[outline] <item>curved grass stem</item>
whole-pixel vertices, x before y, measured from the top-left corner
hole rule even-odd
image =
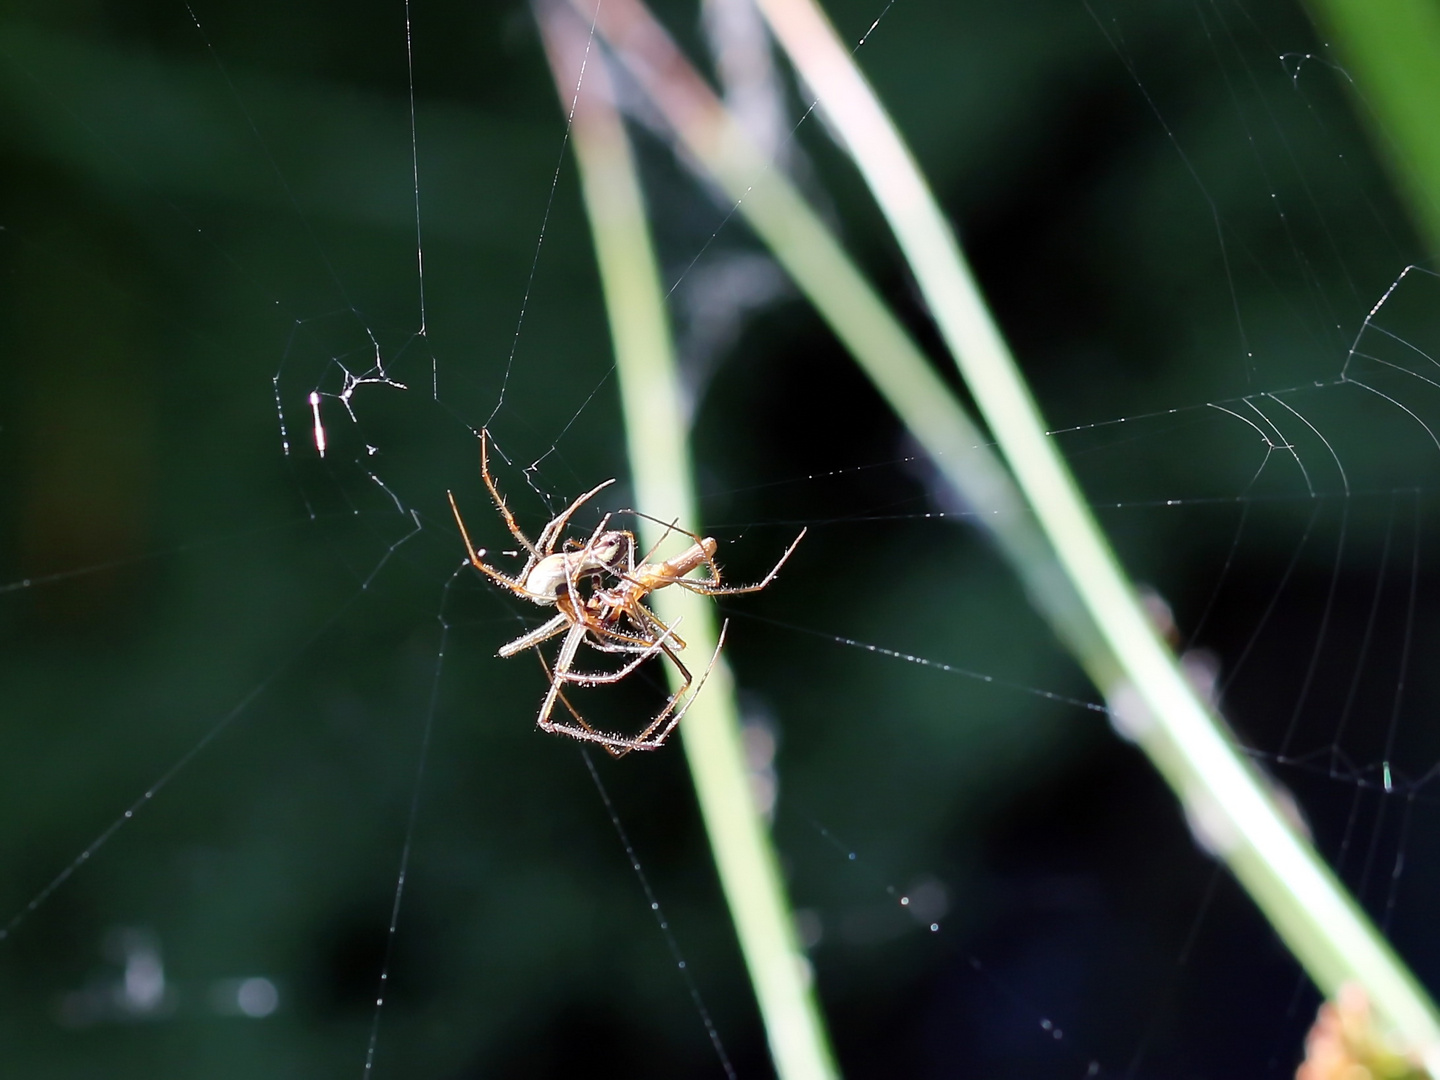
[[[1435,1073],[1440,1061],[1440,1019],[1424,990],[1285,813],[1259,771],[1242,756],[1209,705],[1201,700],[1161,641],[1045,428],[1036,403],[982,298],[956,239],[903,139],[815,0],[757,0],[783,49],[814,93],[885,215],[953,357],[1094,626],[1076,654],[1108,701],[1119,728],[1137,741],[1177,793],[1201,842],[1226,862],[1321,989],[1332,998],[1345,983],[1361,984],[1383,1023]]]
[[[1138,743],[1174,789],[1201,841],[1224,859],[1320,988],[1331,997],[1347,982],[1363,986],[1381,1023],[1440,1076],[1440,1020],[1428,996],[1306,839],[1294,829],[1262,775],[1239,752],[1210,706],[1197,696],[1149,621],[1041,422],[1039,411],[982,299],[954,236],[906,146],[826,18],[810,0],[758,0],[777,37],[842,139],[887,217],[946,342],[997,440],[1014,478],[995,458],[977,429],[823,223],[778,170],[772,169],[639,0],[605,0],[596,13],[596,27],[670,126],[677,146],[717,181],[961,495],[976,509],[1037,607],[1107,698],[1116,728]]]
[[[563,103],[568,106],[580,77],[583,91],[575,96],[571,133],[601,277],[618,372],[636,502],[649,516],[638,523],[646,548],[662,538],[667,520],[698,524],[684,407],[658,268],[650,240],[644,202],[628,137],[614,106],[603,62],[585,27],[561,6],[538,4],[537,13]],[[769,832],[751,793],[732,678],[722,656],[686,714],[680,732],[711,847],[764,1022],[777,1073],[785,1080],[823,1080],[837,1075],[825,1028],[811,985],[808,960],[801,951]],[[689,654],[704,657],[715,652],[717,637],[712,601],[678,587],[653,594],[658,615],[670,625],[683,625]]]

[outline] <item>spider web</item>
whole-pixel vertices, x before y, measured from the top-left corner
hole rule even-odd
[[[626,472],[608,346],[559,106],[524,8],[218,9],[159,3],[90,21],[39,9],[0,27],[0,71],[14,117],[4,232],[9,391],[0,402],[0,612],[5,648],[3,1059],[15,1074],[478,1074],[765,1075],[765,1047],[676,748],[611,764],[534,731],[539,665],[493,654],[538,615],[461,570],[444,491],[454,489],[482,546],[510,546],[479,482],[476,430],[491,427],[499,482],[530,535],[580,491]],[[1246,746],[1293,795],[1320,847],[1425,981],[1431,948],[1433,767],[1429,526],[1440,452],[1440,285],[1350,117],[1345,74],[1292,9],[1273,4],[975,6],[868,2],[831,8],[959,223],[982,280],[1095,510]],[[802,524],[812,531],[774,590],[724,604],[756,769],[846,1075],[1289,1075],[1315,1002],[1306,982],[1231,880],[1196,850],[1164,786],[1105,725],[1102,710],[959,506],[724,205],[672,160],[636,96],[628,96],[691,387],[705,526],[735,581],[758,578]],[[925,323],[881,226],[801,95],[780,108],[714,8],[733,95],[917,328]],[[586,707],[618,727],[654,708],[658,674],[587,694]],[[663,12],[701,55],[693,9]]]

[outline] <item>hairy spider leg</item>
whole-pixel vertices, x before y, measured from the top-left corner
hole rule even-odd
[[[611,684],[625,678],[659,651],[665,651],[675,660],[674,649],[683,650],[686,646],[673,625],[667,624],[633,599],[612,594],[610,590],[599,590],[578,606],[575,601],[576,595],[567,590],[556,598],[561,613],[576,626],[596,636],[587,643],[596,651],[611,654],[640,654],[614,672],[592,673],[573,671],[573,665],[579,644],[585,642],[584,634],[577,635],[575,648],[566,658],[564,646],[557,660],[555,679],[582,685]],[[621,613],[629,617],[633,633],[627,633],[616,626]]]
[[[691,591],[704,595],[716,596],[721,595],[739,595],[761,591],[772,583],[785,563],[791,556],[808,531],[808,527],[801,530],[766,576],[758,582],[744,586],[725,586],[721,584],[718,569],[711,558],[706,560],[714,575],[712,581],[678,580],[675,583]]]
[[[577,623],[583,623],[588,629],[620,644],[604,645],[597,641],[590,642],[591,647],[606,653],[629,653],[652,648],[657,637],[641,638],[627,635],[607,623],[602,615],[598,615],[591,611],[588,603],[577,608],[568,598],[562,600],[562,594],[576,591],[562,584],[557,591],[554,601],[562,610],[543,624],[500,647],[497,655],[507,658],[527,649],[537,647]],[[649,630],[662,637],[667,636],[682,650],[686,644],[669,627],[647,610],[645,614],[649,617]]]
[[[617,759],[635,750],[655,750],[662,746],[690,708],[716,665],[728,628],[727,620],[722,623],[715,650],[707,666],[681,707],[675,708],[679,699],[691,685],[690,673],[673,653],[666,652],[681,674],[684,683],[646,728],[634,737],[626,738],[600,732],[584,720],[558,687],[559,681],[552,676],[542,657],[540,662],[556,688],[555,695],[575,720],[577,727],[547,719],[539,723],[543,731],[568,735],[581,741],[593,742],[602,746],[608,754]],[[664,723],[663,730],[654,733]]]
[[[570,621],[566,614],[562,613],[556,615],[540,626],[501,646],[496,655],[507,658],[528,648],[537,647],[568,628]]]
[[[611,535],[624,537],[624,569],[618,569],[614,563],[605,563],[603,568],[617,575],[633,569],[635,565],[635,550],[637,542],[633,533],[627,530],[610,530]],[[607,513],[591,540],[583,543],[573,537],[566,541],[564,547],[565,551],[575,551],[594,544],[604,530],[604,526],[614,517],[614,513]]]
[[[636,736],[629,749],[659,749],[678,725],[700,692],[718,661],[728,628],[728,620],[724,620],[720,629],[715,649],[705,670],[693,687],[683,705],[678,709],[674,709],[681,693],[691,685],[691,675],[677,657],[670,655],[684,681],[684,686],[672,698],[670,702],[640,734]],[[664,723],[664,727],[656,735],[655,730]]]
[[[683,531],[678,528],[678,518],[667,523],[648,515],[644,515],[632,510],[623,510],[619,513],[628,513],[639,517],[643,517],[655,523],[664,525],[664,530],[640,561],[640,565],[648,564],[672,531]],[[636,568],[632,565],[630,569],[633,571]]]
[[[574,624],[573,616],[562,612],[549,620],[541,626],[504,645],[498,650],[497,655],[506,658],[545,643]],[[607,626],[587,623],[587,629],[617,640],[617,644],[606,644],[596,641],[589,642],[590,646],[600,652],[613,653],[627,653],[642,652],[653,647],[654,641],[629,637]],[[683,649],[684,643],[672,631],[669,638]]]
[[[559,700],[583,730],[590,733],[587,739],[603,744],[613,756],[621,756],[629,750],[616,751],[615,745],[626,745],[627,740],[599,732],[584,719],[565,696],[560,684],[567,681],[587,685],[618,682],[661,650],[669,651],[666,638],[683,646],[673,629],[654,619],[663,629],[658,640],[646,640],[623,634],[586,616],[586,608],[576,608],[568,590],[556,595],[561,612],[543,625],[501,648],[500,654],[505,657],[533,646],[547,680],[551,685],[538,722],[542,730],[562,732],[578,738],[582,737],[575,729],[548,721],[555,700]],[[614,673],[592,673],[576,672],[562,665],[572,663],[586,629],[617,641],[590,641],[590,646],[599,652],[641,655]],[[569,628],[571,635],[562,648],[553,673],[537,646]],[[672,651],[671,658],[685,672]],[[686,688],[690,682],[686,671]]]
[[[725,586],[714,558],[716,543],[713,538],[701,536],[679,527],[676,522],[666,522],[632,508],[617,512],[645,519],[664,526],[667,531],[676,531],[692,540],[692,547],[657,566],[645,562],[629,575],[622,575],[626,580],[648,592],[672,583],[702,595],[738,595],[761,591],[773,581],[808,532],[808,527],[802,529],[777,562],[761,581],[745,586]],[[705,565],[710,576],[706,579],[688,579],[683,576],[701,565]]]
[[[602,570],[614,573],[617,556],[630,542],[628,534],[605,530],[611,517],[607,513],[586,542],[552,554],[548,554],[534,563],[519,580],[527,596],[539,604],[554,604],[557,593],[563,588],[577,589],[581,578],[588,574],[594,579]],[[612,545],[618,549],[611,551]]]
[[[577,727],[554,721],[540,727],[548,733],[565,735],[581,741],[599,744],[613,758],[621,758],[634,749],[655,749],[651,746],[637,747],[632,740],[613,734],[602,732],[589,724],[567,698],[562,690],[556,696],[574,720]],[[552,672],[538,652],[537,656],[547,679],[553,679]]]
[[[521,584],[501,571],[491,567],[482,560],[469,536],[452,492],[447,489],[447,495],[456,521],[466,546],[468,560],[474,568],[480,571],[499,584],[522,596],[526,595],[526,591]]]
[[[592,499],[602,490],[616,482],[615,477],[602,482],[577,498],[558,516],[546,525],[537,541],[538,549],[547,555],[552,554],[562,532],[568,526],[570,518],[583,504]]]
[[[606,514],[586,542],[573,550],[547,556],[535,565],[540,566],[548,559],[559,559],[564,569],[564,580],[556,584],[554,593],[538,593],[515,581],[511,586],[517,593],[537,603],[559,603],[559,594],[563,589],[579,597],[578,582],[587,573],[598,583],[598,570],[612,569],[610,564],[593,553],[595,545],[605,531],[612,515]],[[507,658],[528,648],[537,647],[564,630],[580,616],[571,602],[561,612],[538,627],[503,645],[497,655]],[[606,628],[592,624],[592,628],[619,640],[630,640],[635,648],[648,648],[652,640],[629,639]],[[633,535],[621,531],[628,545],[633,544]],[[631,648],[602,649],[601,651],[635,651]],[[633,549],[627,548],[630,553],[626,561],[633,561]],[[578,612],[583,613],[586,607],[582,604]],[[684,644],[676,639],[682,649]]]
[[[574,682],[580,685],[612,684],[627,676],[641,663],[662,650],[678,666],[678,660],[663,638],[649,644],[645,652],[616,673],[585,674],[571,672],[577,650],[591,628],[581,618],[575,617],[558,653],[552,673],[550,687],[543,701],[537,722],[544,731],[556,730],[549,718],[564,682]],[[683,690],[690,686],[687,672]],[[571,604],[562,600],[562,611]]]
[[[481,428],[481,464],[482,478],[495,504],[512,535],[533,558],[540,558],[536,548],[519,528],[491,476],[488,466],[488,447],[489,441],[488,428]],[[472,552],[476,549],[467,541],[467,546]]]
[[[592,598],[585,617],[593,619],[596,633],[620,641],[655,641],[667,638],[679,650],[686,648],[686,644],[672,628],[641,602],[645,594],[626,590],[622,582],[621,588],[600,591]],[[631,637],[616,629],[621,615],[627,616],[637,637]],[[596,643],[592,647],[601,648]]]
[[[606,487],[616,482],[614,478],[604,481],[570,503],[567,509],[548,523],[533,544],[519,528],[488,468],[488,450],[489,440],[488,429],[481,429],[481,456],[482,478],[495,504],[512,535],[533,558],[537,560],[553,553],[555,543],[568,524],[570,518],[578,508]]]
[[[554,598],[547,594],[533,592],[523,584],[537,564],[553,554],[554,544],[576,510],[605,487],[615,482],[613,478],[598,485],[574,500],[563,513],[549,523],[542,532],[539,546],[533,545],[520,530],[501,500],[487,471],[485,475],[487,486],[496,497],[498,505],[513,536],[522,543],[530,555],[520,573],[513,578],[485,563],[469,535],[452,492],[447,490],[447,495],[467,550],[467,556],[473,566],[495,581],[519,595],[538,603],[549,604]],[[603,529],[603,525],[596,530],[586,547],[592,545]],[[482,435],[482,470],[484,467],[484,440]]]
[[[613,757],[622,757],[625,751],[615,749],[610,740],[621,742],[620,737],[606,734],[592,727],[579,713],[562,691],[557,691],[557,698],[580,727],[572,728],[567,725],[552,722],[548,730],[544,725],[540,725],[542,729],[552,733],[565,734],[580,740],[599,743]],[[547,680],[553,684],[554,677],[542,654],[537,650],[536,655]]]

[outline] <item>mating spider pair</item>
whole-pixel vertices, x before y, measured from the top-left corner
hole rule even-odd
[[[520,529],[489,472],[487,431],[481,430],[481,476],[507,528],[527,557],[522,569],[512,577],[487,564],[471,540],[452,493],[447,493],[472,566],[498,584],[539,606],[554,606],[558,613],[540,626],[501,646],[498,654],[504,658],[534,647],[550,683],[536,721],[542,730],[600,744],[613,756],[660,747],[680,721],[716,662],[726,629],[722,626],[716,650],[697,684],[678,655],[686,643],[644,603],[651,592],[674,585],[706,596],[749,594],[768,587],[805,535],[804,528],[761,582],[745,586],[725,586],[714,558],[718,542],[666,525],[691,539],[691,546],[670,559],[652,563],[654,547],[636,565],[636,538],[630,531],[606,529],[613,515],[606,514],[586,541],[561,540],[577,510],[615,480],[607,480],[575,499],[565,510],[546,524],[533,544]],[[565,684],[586,687],[620,682],[656,655],[669,659],[680,675],[681,685],[642,731],[630,738],[598,731],[585,720],[564,695]],[[629,660],[612,672],[582,672],[573,668],[582,644],[600,653],[626,655]],[[538,647],[564,633],[553,667],[547,664]],[[574,723],[551,719],[557,701],[564,706]],[[703,566],[708,576],[696,578],[687,576]],[[646,518],[637,511],[621,512]]]

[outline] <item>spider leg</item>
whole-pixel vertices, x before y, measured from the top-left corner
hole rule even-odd
[[[689,689],[693,681],[691,674],[674,651],[667,647],[664,651],[667,658],[674,664],[682,679],[682,685],[671,694],[665,705],[644,729],[634,737],[633,742],[637,747],[647,743],[657,728],[676,712],[676,706]],[[659,740],[663,741],[664,733]],[[668,726],[664,734],[668,734]]]
[[[447,491],[447,496],[467,549],[467,557],[472,566],[486,575],[499,584],[528,599],[536,599],[519,581],[488,565],[481,559],[478,550],[470,539],[452,492]],[[525,572],[528,573],[528,564]]]
[[[619,736],[600,732],[585,721],[564,696],[562,689],[563,676],[567,673],[580,643],[587,631],[582,623],[577,622],[572,627],[560,650],[553,671],[546,669],[550,679],[550,686],[537,717],[537,725],[546,733],[564,734],[581,741],[593,742],[603,746],[613,757],[621,757],[630,750],[629,740]],[[557,700],[561,701],[579,726],[553,721],[550,717]],[[541,665],[545,666],[541,656]]]
[[[625,509],[622,513],[645,519],[665,527],[665,531],[660,539],[647,553],[642,563],[647,564],[665,538],[672,531],[678,532],[691,540],[695,547],[704,552],[708,541],[697,534],[679,527],[678,521],[667,522],[633,509]],[[721,580],[719,568],[711,555],[705,554],[702,561],[707,568],[709,577],[700,582],[718,586]],[[680,577],[667,577],[661,581],[650,585],[650,589],[662,587],[669,584],[685,584],[688,579]],[[708,542],[713,546],[714,540]]]
[[[614,757],[623,756],[624,751],[617,751],[614,744],[623,742],[618,736],[611,736],[597,730],[587,722],[570,702],[562,691],[557,691],[557,698],[579,727],[575,728],[554,721],[542,722],[539,726],[548,732],[566,734],[583,741],[589,741],[601,744]],[[536,655],[547,679],[553,683],[554,677],[543,656],[537,650]]]
[[[612,590],[597,590],[576,610],[569,596],[578,594],[566,592],[556,597],[561,610],[572,610],[574,619],[585,623],[594,636],[590,646],[602,652],[627,652],[651,648],[657,641],[667,639],[678,650],[686,649],[686,643],[673,629],[640,602],[641,598],[623,588]],[[616,617],[622,613],[629,619],[633,634],[617,629]],[[598,642],[603,638],[620,645],[635,647],[602,647]]]
[[[586,642],[591,649],[599,652],[609,654],[633,655],[637,653],[650,651],[654,645],[613,643],[607,643],[602,639],[593,639]]]
[[[537,548],[522,532],[508,508],[491,475],[488,466],[488,429],[481,428],[481,460],[482,478],[510,533],[533,558],[540,557]],[[467,546],[472,552],[476,549],[467,540]]]
[[[623,609],[633,625],[643,634],[649,633],[652,641],[668,635],[671,644],[678,650],[684,650],[687,646],[685,641],[662,620],[640,602],[638,597],[632,599]]]
[[[621,597],[616,607],[630,619],[634,633],[626,633],[588,609],[578,618],[584,620],[596,639],[589,642],[592,648],[602,652],[629,652],[641,648],[650,648],[657,640],[666,639],[678,650],[683,650],[688,646],[674,629],[656,616],[635,597]],[[601,637],[620,644],[616,647],[602,647],[599,643]]]
[[[712,578],[708,580],[675,579],[673,583],[693,592],[709,596],[726,595],[736,595],[757,592],[767,587],[775,578],[780,570],[796,549],[808,530],[803,527],[800,533],[785,551],[779,560],[762,580],[754,584],[745,586],[725,586],[721,584],[718,569],[714,564],[712,559],[707,558],[706,562],[711,568]]]
[[[551,520],[544,528],[537,539],[537,549],[547,555],[552,553],[559,538],[567,526],[572,515],[584,504],[605,488],[616,482],[614,477],[597,485],[577,498],[559,515]],[[597,529],[594,535],[598,536],[601,530]]]
[[[510,657],[529,648],[536,648],[543,665],[543,658],[538,650],[538,646],[578,624],[582,620],[568,594],[563,594],[556,598],[560,611],[544,624],[503,645],[497,652],[500,657]],[[596,641],[589,642],[591,647],[601,652],[620,653],[653,652],[653,643],[634,638],[634,644],[602,644]],[[547,665],[546,667],[547,680],[553,678]],[[587,628],[593,630],[598,629],[592,625]]]
[[[678,518],[668,523],[633,510],[626,510],[621,512],[644,518],[658,524],[665,525],[665,530],[640,560],[641,564],[649,563],[671,531],[678,531],[686,535],[692,535],[678,528]],[[698,542],[700,537],[691,537]]]
[[[569,672],[579,645],[588,631],[584,624],[573,621],[557,655],[551,676],[550,687],[544,699],[536,722],[543,730],[550,731],[555,729],[548,719],[560,693],[564,675]]]
[[[637,735],[628,739],[600,732],[583,719],[558,688],[559,671],[553,677],[554,697],[561,701],[579,726],[573,726],[544,719],[540,725],[547,732],[563,734],[580,740],[599,744],[613,757],[618,759],[635,750],[649,751],[659,749],[687,713],[716,665],[728,628],[728,620],[722,623],[714,653],[697,683],[689,671],[670,648],[661,643],[664,652],[681,674],[682,684],[652,721]]]
[[[535,602],[548,603],[550,598],[524,589],[522,585],[538,562],[553,552],[555,545],[575,511],[605,487],[615,482],[613,478],[593,488],[572,502],[567,509],[545,526],[537,542],[532,543],[520,529],[490,473],[488,465],[489,429],[481,429],[481,468],[483,481],[508,530],[529,556],[524,567],[516,577],[511,578],[484,565],[477,554],[478,550],[470,539],[451,494],[450,499],[457,522],[460,526],[472,564],[493,579]],[[592,545],[602,530],[597,529],[590,542]]]
[[[642,562],[648,562],[671,532],[677,532],[687,537],[697,544],[702,542],[702,537],[680,527],[677,519],[667,521],[631,508],[626,508],[616,512],[620,514],[627,515],[643,519],[664,527],[665,531],[647,553]]]
[[[688,590],[704,595],[735,595],[760,591],[770,584],[806,534],[809,528],[803,528],[768,574],[760,582],[747,586],[732,587],[723,585],[719,569],[713,558],[708,556],[703,560],[708,569],[710,578],[697,580],[684,578],[671,579],[667,584],[676,584]],[[622,513],[642,518],[665,526],[667,532],[676,531],[689,538],[703,550],[705,541],[697,534],[681,528],[674,522],[667,522],[632,509],[625,509]],[[644,561],[648,561],[654,551],[653,547]]]
[[[639,668],[643,663],[663,651],[674,661],[675,657],[666,640],[674,637],[673,628],[666,626],[663,635],[650,643],[632,660],[613,672],[592,673],[572,671],[568,666],[564,672],[559,672],[557,663],[556,681],[574,683],[581,686],[608,685],[619,682]],[[634,647],[612,647],[599,651],[634,651]],[[638,646],[641,639],[635,639]]]
[[[624,571],[618,571],[613,564],[597,556],[595,548],[602,536],[606,534],[608,525],[615,515],[606,513],[586,541],[571,548],[572,541],[568,542],[564,553],[567,569],[573,565],[575,571],[567,574],[572,588],[576,588],[580,576],[589,573],[598,580],[601,572],[623,575]],[[636,539],[632,533],[626,530],[613,530],[609,535],[625,537],[625,560],[627,567],[633,568]],[[572,564],[572,554],[575,558]]]
[[[706,668],[681,706],[676,708],[681,698],[691,686],[692,680],[690,673],[675,655],[667,648],[665,652],[681,674],[683,685],[671,697],[668,703],[647,727],[633,739],[628,749],[643,750],[652,750],[660,748],[682,719],[700,692],[716,664],[723,645],[728,627],[728,619],[722,623],[714,652]],[[658,734],[653,733],[664,724]]]
[[[567,628],[572,622],[571,617],[563,612],[553,617],[541,626],[501,646],[497,653],[501,657],[509,657],[528,648],[536,647],[552,638]]]
[[[596,551],[596,546],[607,533],[607,527],[614,517],[614,513],[606,513],[584,543],[572,538],[565,543],[563,551],[569,565],[568,556],[578,553],[580,573],[590,572],[597,578],[602,572],[623,578],[635,568],[636,537],[628,530],[608,530],[609,537],[624,537],[624,553],[623,568],[618,565],[619,560],[614,557],[607,559],[600,557]]]

